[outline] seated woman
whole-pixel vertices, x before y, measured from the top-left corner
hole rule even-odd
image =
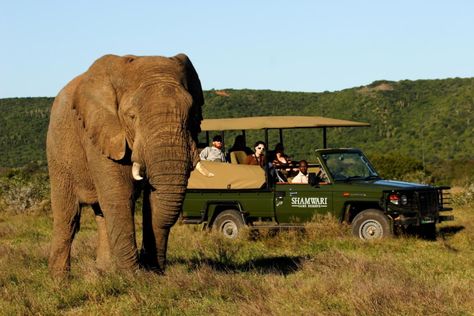
[[[247,155],[246,164],[253,165],[259,165],[263,168],[264,168],[265,160],[264,154],[265,144],[263,141],[257,141],[254,146],[255,152],[254,154]]]
[[[284,167],[290,167],[294,164],[293,163],[289,157],[289,156],[284,153],[284,148],[282,144],[281,143],[277,143],[275,147],[275,151],[274,152],[275,156],[273,162],[273,166],[274,164],[275,168],[280,169],[283,174],[288,177],[294,175],[298,170],[299,169],[287,168]]]

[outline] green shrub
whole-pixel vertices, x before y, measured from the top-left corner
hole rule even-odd
[[[20,213],[32,211],[42,211],[48,208],[50,199],[49,194],[49,183],[46,165],[40,162],[31,163],[21,168],[8,169],[0,175],[0,211],[15,213]]]
[[[446,184],[447,183],[455,186],[467,188],[474,183],[474,160],[451,160],[449,161],[444,161],[437,163],[436,168],[432,168],[433,172],[433,176],[436,178],[437,182]]]
[[[423,168],[422,162],[407,156],[397,153],[392,153],[388,154],[373,154],[369,155],[369,158],[378,172],[383,178],[388,179],[422,182],[430,182],[430,172]]]

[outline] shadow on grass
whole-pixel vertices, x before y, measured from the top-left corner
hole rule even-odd
[[[302,264],[307,258],[303,256],[277,256],[273,257],[269,257],[253,259],[243,263],[225,262],[209,258],[193,258],[188,260],[184,259],[180,259],[170,260],[169,264],[182,264],[188,266],[189,271],[193,271],[206,266],[216,271],[228,273],[251,272],[262,274],[267,274],[288,275],[296,272],[300,269]]]
[[[466,228],[463,226],[448,226],[439,228],[437,232],[435,226],[427,226],[426,225],[427,229],[423,229],[423,227],[411,227],[401,230],[397,232],[399,235],[404,236],[414,237],[429,241],[436,241],[438,237],[439,237],[445,240],[453,236]]]
[[[451,237],[465,229],[465,227],[464,226],[456,225],[454,226],[441,227],[439,230],[439,234],[443,239]]]

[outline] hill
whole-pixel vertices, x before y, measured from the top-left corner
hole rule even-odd
[[[45,161],[45,152],[46,134],[49,118],[50,108],[54,98],[43,98],[18,98],[0,99],[0,107],[2,115],[0,117],[0,145],[2,149],[2,155],[0,155],[0,167],[17,167],[33,161]]]
[[[328,129],[328,146],[359,147],[369,152],[397,153],[430,161],[453,159],[472,159],[474,152],[473,140],[474,130],[472,123],[474,119],[474,78],[469,79],[458,79],[403,81],[398,82],[378,81],[366,86],[348,89],[336,92],[306,93],[244,90],[224,90],[229,96],[223,96],[213,91],[206,91],[205,117],[210,118],[227,116],[231,117],[267,115],[316,115],[371,123],[372,128],[336,129]],[[320,133],[316,133],[316,141],[309,131],[299,132],[300,137],[293,139],[293,147],[289,146],[288,151],[294,153],[299,150],[307,151],[320,144]]]
[[[270,115],[317,115],[372,123],[370,128],[334,129],[328,130],[328,146],[333,147],[358,147],[372,155],[383,153],[387,155],[408,157],[428,163],[450,160],[474,160],[474,78],[455,79],[404,81],[395,82],[387,81],[376,81],[369,85],[332,92],[312,93],[271,91],[267,90],[236,90],[230,89],[205,91],[204,118]],[[11,98],[0,100],[2,115],[0,119],[0,143],[3,153],[0,158],[0,166],[7,167],[20,166],[31,161],[45,161],[44,147],[50,107],[54,98]],[[322,134],[319,130],[295,130],[284,134],[287,141],[287,152],[297,158],[309,155],[315,147],[320,147]],[[261,134],[249,133],[249,143],[262,138]],[[232,143],[234,134],[226,135],[228,147]],[[271,135],[271,148],[277,140],[276,133]]]

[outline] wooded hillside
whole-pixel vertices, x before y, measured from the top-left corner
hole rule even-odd
[[[404,81],[395,82],[385,81],[376,81],[369,85],[333,92],[311,93],[270,91],[266,90],[235,90],[231,89],[205,91],[205,105],[203,110],[205,118],[232,117],[269,115],[316,115],[371,123],[371,128],[328,129],[328,147],[359,147],[371,155],[379,154],[409,157],[421,162],[431,163],[443,160],[453,160],[468,161],[474,158],[474,78],[456,79]],[[20,166],[32,161],[45,161],[45,139],[50,107],[54,98],[11,98],[0,100],[1,115],[0,120],[0,143],[2,150],[0,165],[4,167]],[[310,155],[314,148],[321,147],[321,130],[296,130],[285,133],[286,151],[296,159]],[[249,143],[262,138],[263,134],[249,133]],[[234,134],[226,135],[227,146],[232,145]],[[270,147],[278,140],[276,132],[271,138]]]

